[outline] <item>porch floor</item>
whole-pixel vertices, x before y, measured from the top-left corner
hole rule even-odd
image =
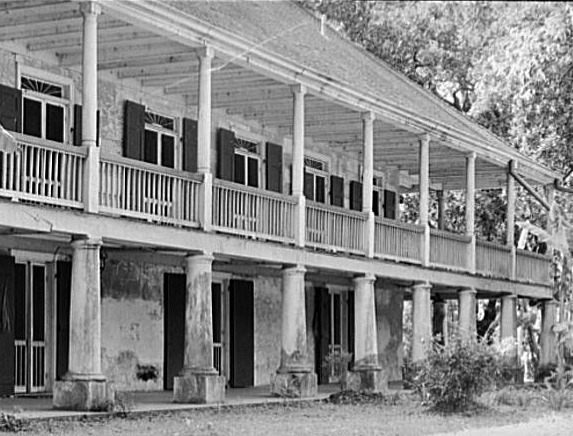
[[[98,416],[108,415],[108,412],[92,412],[55,410],[52,406],[52,398],[50,394],[39,394],[35,395],[23,395],[4,398],[0,398],[0,413],[12,414],[23,420],[38,419],[77,418],[84,416]],[[264,386],[249,388],[226,389],[226,397],[221,406],[226,407],[278,403],[286,401],[298,401],[319,400],[327,398],[330,394],[339,390],[339,384],[319,385],[317,397],[301,399],[287,399],[271,396],[269,386]],[[173,403],[173,391],[154,391],[150,392],[124,392],[127,396],[130,406],[131,413],[148,413],[221,407],[219,404],[187,404]]]

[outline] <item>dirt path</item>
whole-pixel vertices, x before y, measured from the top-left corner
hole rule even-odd
[[[470,429],[462,431],[458,431],[449,433],[441,433],[434,436],[530,436],[571,436],[573,433],[573,414],[567,416],[551,414],[545,417],[522,423],[498,427],[489,427],[477,429]]]

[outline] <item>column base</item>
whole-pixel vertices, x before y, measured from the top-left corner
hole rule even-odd
[[[187,375],[174,377],[174,402],[179,403],[207,404],[212,403],[219,403],[224,401],[225,397],[225,377],[217,374],[185,374]]]
[[[54,383],[53,398],[53,408],[65,410],[84,411],[112,411],[115,403],[115,391],[113,383],[103,380],[67,380],[63,381],[57,381]]]
[[[298,398],[313,397],[317,395],[317,375],[312,372],[288,373],[277,372],[276,374],[271,377],[270,391],[271,395],[292,398]]]
[[[344,381],[343,386],[343,390],[350,390],[355,392],[378,393],[387,391],[388,385],[387,374],[379,369],[369,369],[367,370],[353,370],[348,372]]]

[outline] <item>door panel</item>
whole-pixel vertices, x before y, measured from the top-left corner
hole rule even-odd
[[[326,384],[329,380],[329,367],[325,363],[325,359],[329,353],[330,325],[330,302],[328,288],[317,288],[315,290],[315,308],[314,321],[315,343],[315,370],[317,374],[319,384]]]
[[[230,374],[229,385],[232,387],[248,387],[254,385],[254,286],[252,281],[236,280],[230,280],[230,287]]]
[[[14,393],[14,373],[15,349],[14,345],[15,315],[14,299],[15,285],[15,265],[13,256],[0,255],[0,356],[0,396],[11,395]]]
[[[181,371],[184,361],[184,344],[186,293],[186,278],[185,274],[173,274],[167,273],[164,277],[164,390],[173,390],[173,378]]]

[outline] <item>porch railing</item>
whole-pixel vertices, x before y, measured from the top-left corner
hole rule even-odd
[[[548,283],[550,279],[551,256],[540,254],[525,250],[517,249],[516,254],[516,279],[536,283]]]
[[[28,137],[18,134],[14,134],[19,149],[13,153],[0,152],[0,196],[7,197],[16,200],[21,200],[66,207],[83,208],[83,176],[86,154],[85,150],[81,148]]]
[[[157,166],[117,156],[102,156],[100,164],[100,210],[104,212],[154,221],[185,226],[199,226],[199,190],[201,183],[199,177],[190,173]]]
[[[451,233],[446,231],[430,229],[430,263],[437,265],[452,267],[463,269],[467,267],[467,255],[469,246],[471,239],[469,236]]]
[[[345,251],[351,253],[364,254],[365,247],[364,240],[364,228],[367,218],[365,214],[333,206],[311,202],[307,202],[306,209],[306,243],[308,246],[332,250],[336,250]]]
[[[424,231],[423,227],[413,224],[404,223],[384,218],[377,218],[375,224],[374,255],[382,257],[394,257],[402,260],[406,260],[421,262],[422,258],[421,245],[421,237]]]
[[[491,242],[476,240],[476,271],[481,274],[496,277],[508,278],[510,275],[512,266],[511,253],[511,248],[507,246]]]
[[[234,183],[216,179],[213,183],[213,195],[212,224],[214,229],[224,232],[284,242],[294,242],[295,232],[295,210],[296,202],[294,198],[268,191],[252,188]]]

